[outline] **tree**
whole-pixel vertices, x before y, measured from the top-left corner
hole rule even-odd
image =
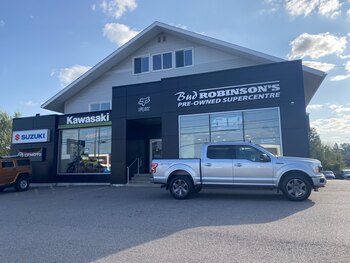
[[[21,113],[16,112],[12,118],[8,113],[4,112],[0,112],[0,156],[7,155],[9,155],[10,151],[12,130],[12,119],[15,118],[20,117]]]
[[[330,170],[335,172],[339,172],[346,166],[344,161],[343,148],[338,146],[339,145],[335,143],[333,147],[323,144],[315,128],[311,128],[309,135],[310,149],[310,156],[321,161],[324,170]]]
[[[343,158],[348,168],[349,166],[350,168],[350,143],[344,143],[340,145],[341,150],[342,152]]]

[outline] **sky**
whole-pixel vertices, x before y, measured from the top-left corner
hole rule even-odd
[[[54,114],[52,112],[41,109],[40,105],[49,99],[82,74],[102,60],[155,21],[159,21],[287,60],[302,59],[304,64],[326,72],[327,76],[307,108],[310,118],[311,126],[316,128],[323,142],[330,144],[337,143],[350,143],[350,0],[188,0],[59,0],[24,0],[20,1],[8,0],[0,0],[0,111],[4,111],[12,115],[18,111],[24,116],[32,116],[36,114]]]

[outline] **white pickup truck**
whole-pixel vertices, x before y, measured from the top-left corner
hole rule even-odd
[[[325,176],[321,173],[322,167],[320,161],[314,159],[291,157],[275,156],[264,148],[255,144],[243,142],[239,143],[233,142],[230,143],[224,142],[222,143],[210,143],[202,145],[201,158],[191,159],[156,159],[152,161],[152,165],[153,183],[160,184],[170,190],[171,195],[177,199],[187,199],[192,193],[197,193],[201,190],[203,186],[223,186],[275,188],[280,189],[289,200],[300,201],[307,199],[310,195],[313,188],[316,192],[321,187],[325,186],[327,182]]]

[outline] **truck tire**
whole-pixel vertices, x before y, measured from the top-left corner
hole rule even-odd
[[[307,177],[299,174],[293,174],[286,176],[283,180],[281,188],[282,191],[286,197],[288,199],[292,201],[302,201],[306,199],[310,196],[312,188],[312,186],[310,182]]]
[[[193,187],[192,181],[186,176],[178,175],[180,176],[176,176],[173,178],[172,179],[170,183],[170,192],[173,197],[177,199],[187,199],[190,195],[192,191]]]
[[[15,183],[15,190],[19,192],[25,191],[28,190],[30,184],[28,176],[24,175],[20,175],[17,179]]]

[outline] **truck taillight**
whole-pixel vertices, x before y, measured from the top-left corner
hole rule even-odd
[[[151,173],[155,173],[156,171],[156,169],[158,165],[157,163],[152,163],[151,169]]]

